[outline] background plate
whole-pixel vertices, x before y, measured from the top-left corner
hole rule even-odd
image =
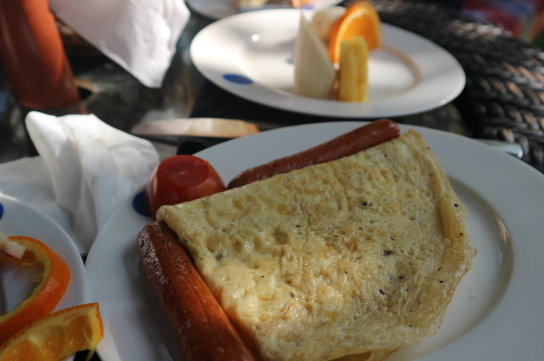
[[[365,102],[340,102],[302,97],[292,93],[294,74],[293,58],[294,48],[301,12],[295,9],[266,10],[240,14],[220,20],[206,27],[196,35],[191,45],[190,54],[197,69],[208,79],[220,87],[238,96],[254,102],[289,111],[325,116],[352,118],[368,118],[391,117],[418,113],[444,105],[457,97],[464,87],[466,79],[463,69],[454,57],[436,44],[420,36],[391,25],[382,23],[382,46],[369,53],[369,100]]]
[[[237,10],[235,4],[235,0],[186,0],[186,2],[192,9],[201,14],[212,19],[219,19],[237,14]],[[315,0],[307,7],[316,10],[335,5],[341,2],[341,0]]]

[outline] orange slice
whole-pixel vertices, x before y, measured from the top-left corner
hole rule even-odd
[[[18,264],[22,266],[34,265],[38,264],[43,266],[43,271],[40,281],[28,297],[19,304],[15,309],[0,316],[0,345],[14,334],[36,320],[51,313],[63,297],[70,281],[71,275],[69,268],[62,258],[41,241],[27,237],[9,237],[10,241],[14,241],[27,248],[21,260],[5,255],[0,256],[0,262],[4,261]]]
[[[380,46],[381,42],[381,28],[379,16],[377,12],[371,3],[367,1],[358,1],[349,6],[344,14],[332,27],[329,43],[329,54],[333,63],[338,63],[340,54],[340,45],[343,40],[348,40],[358,36],[364,37],[367,43],[369,51]]]
[[[94,351],[103,336],[103,326],[100,314],[98,303],[91,303],[70,307],[50,314],[36,321],[14,335],[0,346],[0,361],[58,361],[79,351],[88,350]]]

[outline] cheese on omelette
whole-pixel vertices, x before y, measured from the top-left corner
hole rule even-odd
[[[158,219],[166,222],[177,234],[194,259],[195,265],[236,327],[264,360],[330,360],[357,353],[350,360],[381,360],[397,348],[432,336],[437,332],[446,309],[461,278],[472,266],[476,252],[464,223],[467,210],[457,197],[439,163],[418,132],[410,130],[399,138],[335,161],[308,167],[193,201],[173,206],[163,206],[158,213]]]

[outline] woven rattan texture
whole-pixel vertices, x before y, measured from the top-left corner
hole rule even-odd
[[[454,103],[475,137],[519,142],[524,148],[524,161],[544,172],[544,54],[538,49],[517,38],[512,37],[507,31],[488,23],[480,22],[431,1],[387,0],[371,0],[380,15],[382,21],[405,29],[431,40],[451,53],[459,62],[465,71],[467,79],[466,87]],[[353,1],[345,1],[343,5],[347,5]]]

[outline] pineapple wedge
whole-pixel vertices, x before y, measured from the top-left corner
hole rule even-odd
[[[368,86],[368,46],[363,36],[341,41],[340,51],[339,68],[338,101],[355,102],[363,102],[367,100]]]

